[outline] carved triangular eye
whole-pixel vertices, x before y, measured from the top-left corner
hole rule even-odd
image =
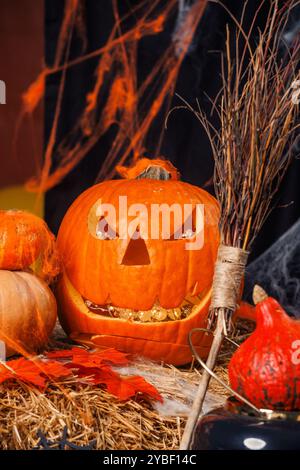
[[[96,231],[96,237],[102,240],[112,240],[116,238],[118,238],[118,234],[109,224],[104,216],[102,216],[98,222],[97,224]]]
[[[172,234],[168,240],[173,241],[179,240],[182,239],[190,239],[194,237],[196,233],[196,211],[195,208],[192,212],[180,228],[179,228]]]

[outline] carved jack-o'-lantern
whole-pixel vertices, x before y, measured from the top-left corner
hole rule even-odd
[[[58,236],[58,246],[61,253],[64,270],[57,289],[62,326],[77,341],[89,341],[98,345],[115,347],[119,349],[175,364],[184,364],[192,358],[187,342],[188,333],[192,327],[205,327],[218,242],[218,206],[216,200],[204,190],[178,180],[177,170],[167,161],[141,159],[135,167],[121,170],[126,179],[106,181],[92,187],[82,193],[69,209],[63,220]],[[195,340],[203,357],[207,354],[210,338],[200,333]],[[126,210],[119,206],[126,203]]]

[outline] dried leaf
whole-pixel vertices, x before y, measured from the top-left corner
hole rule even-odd
[[[49,361],[43,361],[39,362],[40,369],[41,373],[47,377],[52,378],[59,378],[68,377],[72,374],[70,374],[70,370],[65,365],[60,362],[52,360],[47,360]]]
[[[0,383],[10,379],[19,380],[29,383],[38,387],[44,388],[46,385],[46,378],[58,378],[70,376],[70,370],[60,363],[53,361],[43,361],[39,359],[27,359],[23,357],[18,359],[9,361],[0,365]]]
[[[126,354],[116,350],[112,348],[102,350],[90,351],[78,347],[74,347],[69,350],[62,350],[54,351],[47,353],[47,358],[66,359],[70,359],[71,362],[88,367],[93,367],[108,363],[120,366],[128,364],[128,359]]]
[[[116,396],[121,400],[126,400],[138,394],[141,394],[161,402],[164,401],[162,397],[154,386],[147,382],[144,378],[140,376],[124,377],[116,375],[118,376],[113,377],[109,380],[108,378],[105,382],[108,392]]]
[[[155,387],[150,384],[143,378],[138,376],[128,377],[121,376],[110,367],[109,363],[120,366],[128,364],[127,355],[114,349],[109,349],[97,351],[89,351],[78,347],[74,347],[69,350],[59,350],[46,353],[48,359],[33,358],[29,359],[21,358],[4,363],[0,363],[0,383],[10,379],[20,380],[27,383],[34,385],[40,388],[45,388],[48,382],[54,379],[73,377],[75,375],[81,380],[85,380],[92,384],[105,386],[108,392],[112,394],[121,400],[127,400],[140,394],[156,400],[162,401],[162,397],[158,392]]]
[[[9,361],[7,364],[1,364],[0,373],[0,382],[11,379],[17,380],[18,379],[25,382],[30,383],[39,387],[44,387],[46,382],[44,377],[41,376],[40,370],[34,362],[26,359],[22,357],[18,359]]]
[[[95,385],[104,385],[107,389],[107,391],[122,401],[133,397],[140,393],[148,397],[162,402],[163,400],[156,388],[146,381],[143,377],[137,376],[127,377],[121,376],[110,368],[109,366],[101,366],[96,368],[92,368],[72,363],[70,366],[75,369],[76,367],[76,374],[81,378],[87,380]]]

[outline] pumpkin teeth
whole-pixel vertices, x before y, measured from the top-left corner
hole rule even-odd
[[[91,312],[105,316],[122,319],[134,322],[144,323],[151,322],[160,322],[181,320],[188,317],[192,312],[195,305],[185,300],[180,307],[172,309],[166,309],[157,304],[154,305],[151,310],[136,311],[129,309],[122,308],[111,305],[99,305],[87,300],[84,300],[85,304]]]

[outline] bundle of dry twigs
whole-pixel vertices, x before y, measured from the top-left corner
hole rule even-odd
[[[251,48],[250,41],[255,29],[256,16],[247,34],[243,30],[243,15],[240,23],[234,19],[236,28],[233,54],[230,45],[230,32],[227,27],[226,52],[222,60],[222,89],[218,97],[212,104],[220,119],[220,131],[214,128],[199,106],[195,109],[185,101],[182,107],[192,111],[205,129],[209,138],[215,162],[215,172],[214,179],[216,195],[220,204],[220,224],[221,242],[216,263],[211,305],[210,324],[217,318],[217,324],[214,334],[214,339],[207,363],[208,369],[213,369],[223,339],[230,327],[230,319],[237,305],[241,291],[241,282],[243,277],[249,251],[254,240],[274,204],[274,197],[277,192],[285,172],[292,158],[291,150],[297,127],[298,110],[295,87],[299,78],[298,67],[300,55],[300,37],[295,38],[294,42],[286,46],[282,33],[287,23],[290,12],[299,2],[292,0],[286,1],[283,7],[279,9],[278,0],[272,0],[264,31],[259,32],[255,49]],[[180,448],[185,449],[189,447],[194,427],[201,410],[210,377],[209,373],[205,370],[202,377],[191,415],[188,421]],[[248,7],[245,1],[244,11]]]

